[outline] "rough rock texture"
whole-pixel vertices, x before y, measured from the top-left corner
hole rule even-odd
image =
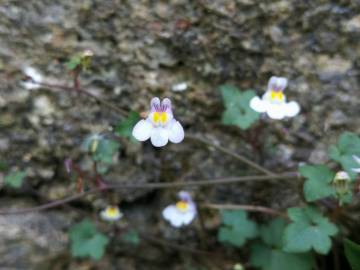
[[[180,0],[160,1],[134,0],[128,1],[114,0],[54,1],[50,0],[4,1],[0,3],[0,160],[10,167],[27,168],[28,176],[25,186],[51,198],[60,198],[75,192],[75,183],[67,177],[62,163],[68,157],[86,164],[86,158],[80,151],[80,145],[86,134],[107,130],[118,123],[121,116],[81,95],[47,89],[27,90],[21,82],[24,68],[32,67],[39,71],[48,82],[70,85],[72,78],[63,64],[74,54],[86,49],[92,49],[95,55],[91,70],[80,77],[84,88],[126,110],[145,111],[152,96],[171,97],[177,118],[181,120],[187,132],[204,136],[252,159],[275,171],[295,170],[299,162],[327,162],[327,146],[335,141],[344,129],[360,133],[360,75],[359,71],[360,37],[360,1],[318,1]],[[73,215],[62,209],[37,214],[33,213],[22,216],[0,217],[0,269],[48,269],[49,265],[74,269],[159,269],[191,269],[205,264],[203,258],[194,259],[187,253],[169,250],[163,255],[161,246],[148,244],[141,254],[114,245],[99,265],[74,261],[69,257],[66,237],[62,231],[76,218],[92,215],[95,220],[98,209],[107,203],[107,196],[85,198],[77,208],[85,208]],[[190,140],[178,145],[170,145],[162,150],[156,150],[147,143],[138,146],[124,141],[115,165],[106,177],[114,181],[150,182],[213,178],[254,173],[241,163]],[[264,126],[260,139],[264,146],[261,151],[254,151],[249,142],[254,134],[252,130],[244,132],[221,124],[222,102],[217,86],[224,83],[231,83],[243,89],[252,88],[261,93],[271,75],[287,76],[290,81],[287,93],[289,99],[299,101],[303,110],[299,117],[285,122],[262,121],[258,126]],[[173,190],[167,191],[120,191],[111,195],[117,202],[122,201],[133,220],[143,230],[177,240],[190,246],[197,245],[196,228],[176,233],[160,220],[160,209],[173,198]],[[296,206],[300,199],[296,192],[298,185],[281,182],[273,184],[251,184],[202,188],[196,192],[199,199],[215,202],[249,203],[280,207]],[[39,198],[25,190],[19,194],[4,188],[0,184],[2,200],[16,206],[24,197]],[[172,86],[184,82],[188,85],[185,91],[176,92],[171,90]],[[206,221],[210,227],[219,222],[209,214]],[[221,265],[227,265],[223,259]]]

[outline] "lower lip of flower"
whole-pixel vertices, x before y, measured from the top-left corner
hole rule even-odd
[[[186,202],[184,201],[180,201],[176,203],[176,207],[179,211],[184,212],[186,212],[188,210],[189,206],[190,205]]]

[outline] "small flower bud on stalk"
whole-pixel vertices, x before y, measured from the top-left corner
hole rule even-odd
[[[332,184],[335,189],[338,196],[341,197],[351,192],[350,182],[351,182],[350,176],[344,171],[339,171],[335,176],[333,180]]]
[[[93,55],[94,55],[93,51],[92,51],[88,49],[83,52],[80,58],[80,63],[83,70],[88,70],[90,68],[92,60]]]

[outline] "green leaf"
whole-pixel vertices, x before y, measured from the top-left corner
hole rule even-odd
[[[335,196],[336,192],[334,188],[331,184],[334,178],[335,174],[325,166],[323,165],[310,166],[306,165],[300,167],[299,170],[300,174],[307,179],[304,185],[304,192],[306,200],[310,202],[330,196]]]
[[[228,125],[235,125],[243,129],[248,129],[253,123],[259,119],[260,114],[251,109],[249,105],[251,99],[256,95],[254,91],[249,90],[242,92],[234,86],[226,85],[222,85],[220,89],[224,101],[225,111],[222,116],[222,123]]]
[[[140,238],[138,232],[134,230],[129,230],[129,231],[122,235],[122,240],[127,243],[134,245],[138,245],[140,242]]]
[[[81,56],[75,56],[73,57],[67,62],[65,64],[67,68],[67,69],[72,70],[73,70],[78,67],[81,63]]]
[[[331,240],[330,236],[334,236],[338,231],[337,227],[325,217],[314,207],[308,206],[304,208],[292,208],[288,209],[288,215],[293,222],[286,227],[284,237],[285,243],[284,250],[288,252],[306,252],[312,249],[321,254],[327,254],[331,247]]]
[[[100,141],[97,149],[93,157],[94,160],[97,161],[107,164],[112,164],[113,160],[113,157],[118,150],[120,146],[121,145],[117,142],[112,140],[106,139],[104,139]]]
[[[94,224],[89,220],[86,219],[81,222],[73,226],[70,230],[69,234],[71,242],[71,252],[74,257],[90,257],[95,260],[100,260],[104,254],[106,246],[110,242],[107,236],[103,234],[98,232]]]
[[[122,121],[116,126],[115,131],[117,135],[127,137],[134,140],[131,141],[135,141],[132,135],[132,130],[136,123],[140,120],[140,116],[137,112],[131,111],[126,119]]]
[[[258,232],[256,223],[247,219],[247,212],[240,210],[236,211],[221,211],[222,217],[222,225],[219,230],[218,235],[218,239],[220,242],[227,243],[231,244],[237,247],[240,247],[244,245],[247,239],[250,239],[256,237]]]
[[[112,164],[113,160],[113,157],[118,150],[120,146],[118,142],[108,139],[101,135],[97,134],[92,134],[85,139],[81,146],[82,150],[87,152],[91,154],[93,159],[96,161],[106,164]]]
[[[329,154],[332,159],[340,163],[342,167],[350,176],[353,180],[356,176],[356,173],[351,169],[358,168],[358,165],[354,159],[352,155],[360,156],[360,137],[354,133],[348,132],[344,132],[340,137],[338,141],[337,145],[332,145],[329,150]]]
[[[15,188],[19,188],[22,186],[25,176],[26,178],[27,173],[24,171],[17,171],[9,173],[6,177],[5,175],[5,184],[11,187]]]
[[[261,238],[265,244],[275,247],[280,248],[282,248],[283,244],[282,238],[283,236],[283,232],[285,228],[286,224],[284,220],[285,219],[277,218],[272,221],[266,226],[262,225],[260,228],[260,234]]]
[[[272,248],[260,243],[254,243],[251,247],[251,258],[250,260],[253,266],[260,268],[263,270],[311,270],[313,263],[313,256],[309,253],[303,253],[298,254],[288,253],[281,250]]]
[[[283,251],[283,236],[286,225],[285,221],[279,218],[272,221],[266,226],[262,225],[260,228],[260,235],[263,243],[259,242],[254,243],[251,247],[251,258],[250,260],[253,266],[261,268],[263,270],[310,270],[313,264],[313,257],[311,253],[294,254]]]
[[[357,244],[353,242],[348,239],[345,239],[344,242],[345,255],[350,265],[353,270],[360,270],[360,245]]]

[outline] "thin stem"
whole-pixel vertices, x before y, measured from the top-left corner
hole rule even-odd
[[[243,156],[223,147],[224,146],[218,145],[208,140],[199,137],[195,135],[188,134],[187,133],[186,138],[194,140],[215,148],[216,149],[240,161],[261,172],[267,175],[276,176],[272,172],[254,162]]]
[[[214,143],[210,141],[191,134],[186,134],[186,138],[190,139],[195,140],[209,146],[213,147],[218,150],[236,159],[237,159],[253,168],[267,175],[274,175],[273,173],[262,166],[254,162],[243,156],[221,146]],[[128,112],[121,108],[89,92],[82,88],[80,88],[75,85],[75,87],[70,87],[63,85],[52,84],[40,82],[33,82],[41,86],[59,89],[67,91],[73,91],[82,94],[91,98],[109,108],[113,110],[123,116],[127,116]]]
[[[204,208],[205,208],[221,210],[242,210],[254,212],[260,212],[265,213],[270,215],[281,216],[285,218],[287,218],[286,214],[282,212],[268,207],[251,205],[244,205],[224,204],[204,204],[200,206]]]
[[[232,177],[216,179],[204,180],[191,181],[185,182],[169,182],[157,183],[135,184],[109,184],[101,189],[97,188],[94,188],[79,194],[74,195],[66,198],[54,201],[41,205],[33,207],[28,208],[24,208],[9,210],[0,210],[0,215],[4,215],[19,214],[37,211],[42,211],[48,209],[57,207],[62,205],[79,199],[90,194],[100,193],[100,192],[109,190],[126,189],[159,189],[176,188],[188,186],[206,186],[213,185],[232,184],[250,181],[270,181],[275,179],[280,180],[301,179],[297,172],[290,172],[288,173],[271,176],[257,175],[259,176],[248,176]]]
[[[59,89],[67,91],[73,91],[84,95],[89,97],[93,99],[97,102],[102,104],[118,113],[123,116],[127,116],[128,112],[123,109],[112,104],[112,103],[105,100],[93,94],[82,88],[64,86],[64,85],[53,84],[40,82],[33,82],[40,86],[51,88]]]

